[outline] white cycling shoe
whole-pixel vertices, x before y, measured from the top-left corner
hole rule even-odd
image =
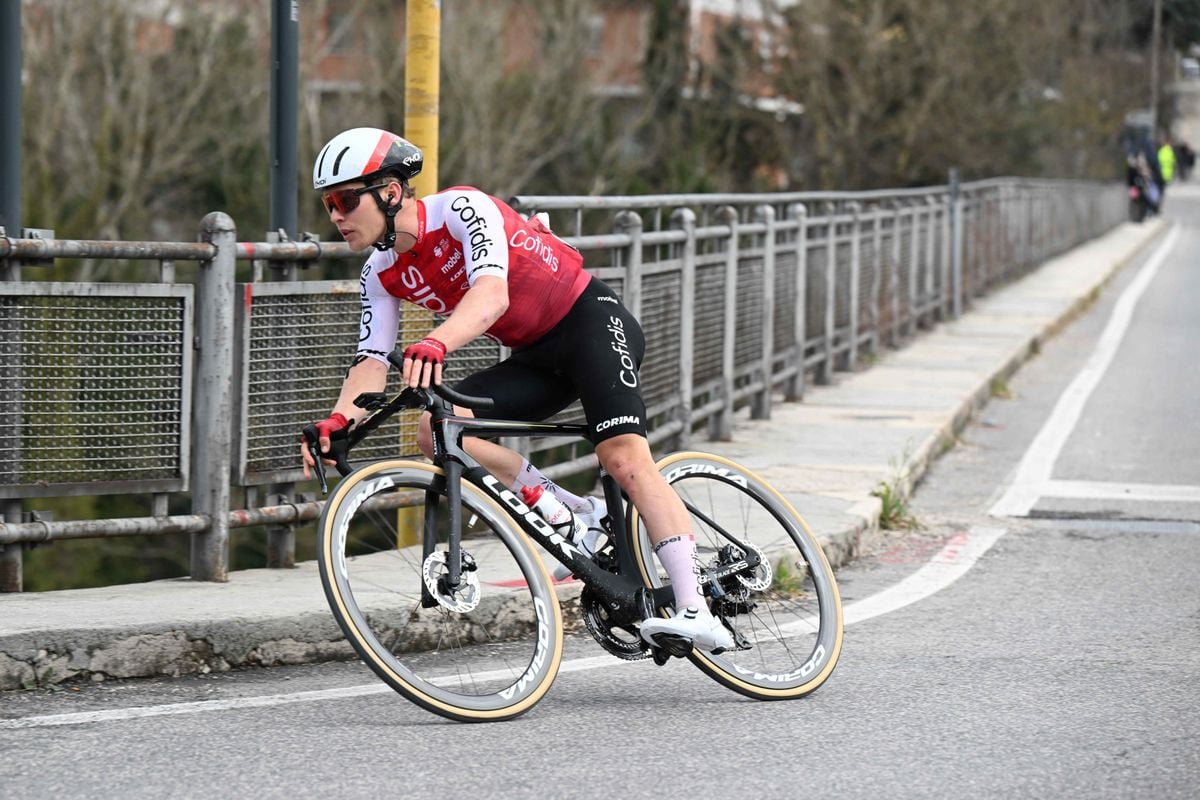
[[[573,512],[577,519],[581,520],[586,526],[586,530],[580,538],[571,543],[589,558],[593,557],[606,534],[600,521],[607,515],[607,508],[604,501],[596,497],[590,496],[586,498],[590,505],[590,510],[586,512]],[[552,577],[556,581],[564,580],[572,575],[571,569],[566,565],[559,563],[555,563],[551,572]]]
[[[653,645],[664,646],[653,637],[663,635],[687,640],[697,649],[717,654],[734,647],[735,643],[731,634],[718,619],[709,613],[701,613],[697,607],[686,607],[669,618],[652,618],[641,622],[640,635],[645,640]],[[667,647],[673,652],[675,648]]]

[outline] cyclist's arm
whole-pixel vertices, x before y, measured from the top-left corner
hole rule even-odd
[[[449,353],[467,344],[490,329],[505,313],[509,305],[508,285],[506,279],[498,276],[483,276],[476,280],[459,302],[452,315],[433,330],[429,335],[444,343]]]
[[[372,358],[367,358],[352,366],[348,371],[332,413],[340,413],[350,421],[356,421],[366,416],[368,412],[354,405],[354,399],[364,392],[383,392],[386,388],[387,373],[389,368],[388,364]]]

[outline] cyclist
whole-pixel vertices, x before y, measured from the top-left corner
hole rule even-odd
[[[641,326],[607,285],[582,270],[582,256],[555,235],[537,218],[527,220],[502,201],[463,185],[418,200],[408,182],[421,171],[424,156],[416,146],[393,133],[373,128],[354,128],[338,134],[321,149],[314,164],[313,184],[343,238],[353,249],[375,248],[360,272],[362,308],[358,349],[330,417],[316,424],[321,452],[328,451],[330,433],[347,428],[366,414],[351,402],[361,393],[384,390],[388,355],[397,345],[400,300],[413,302],[444,318],[429,335],[404,347],[402,381],[413,388],[440,383],[445,356],[484,334],[511,348],[510,358],[476,373],[454,386],[461,393],[494,398],[490,417],[539,421],[580,399],[599,461],[630,498],[645,521],[654,549],[672,581],[676,612],[672,618],[645,620],[640,629],[645,639],[665,633],[685,638],[704,651],[733,647],[732,636],[709,611],[699,583],[700,568],[688,512],[656,468],[646,438],[645,405],[640,393],[639,370],[645,347]],[[472,457],[515,491],[526,485],[542,484],[594,529],[605,510],[598,499],[579,497],[554,484],[517,452],[473,437],[463,444]],[[418,443],[425,455],[433,457],[428,414],[419,423]],[[306,478],[314,462],[301,446]],[[574,544],[590,554],[589,536]]]

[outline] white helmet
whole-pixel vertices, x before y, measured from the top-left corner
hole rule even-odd
[[[318,155],[313,167],[313,188],[320,191],[347,181],[363,180],[384,174],[393,175],[406,182],[421,172],[424,160],[421,150],[398,135],[377,128],[355,128],[341,132],[328,142]]]

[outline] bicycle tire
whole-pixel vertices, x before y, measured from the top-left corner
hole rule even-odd
[[[438,588],[437,577],[444,573],[446,503],[444,474],[440,468],[419,462],[390,460],[363,466],[339,482],[318,524],[318,565],[327,601],[338,624],[359,656],[385,683],[418,706],[449,719],[470,722],[509,720],[529,710],[543,697],[558,672],[563,646],[561,609],[546,569],[504,507],[465,480],[461,485],[463,531],[462,548],[473,560],[474,568],[465,570],[465,591],[443,593],[444,603],[428,609],[421,605],[422,585]],[[421,533],[427,493],[437,498],[441,561],[422,558]],[[409,545],[401,537],[398,512],[390,508],[417,502],[406,529],[418,531]]]
[[[700,670],[730,689],[755,699],[772,700],[797,698],[813,692],[829,678],[841,653],[843,637],[842,607],[836,580],[820,545],[805,522],[787,500],[752,471],[723,457],[697,452],[679,452],[661,459],[656,465],[673,489],[688,503],[702,567],[710,567],[721,558],[719,549],[730,542],[694,512],[699,511],[735,536],[760,549],[770,567],[760,566],[750,581],[721,581],[729,591],[721,601],[707,599],[714,611],[725,611],[732,630],[751,646],[749,650],[732,649],[719,655],[693,650],[689,658]],[[629,529],[636,532],[635,559],[647,585],[657,587],[669,582],[655,561],[647,533],[633,509]],[[746,598],[736,603],[732,598],[740,591]],[[738,558],[740,548],[725,559]]]

